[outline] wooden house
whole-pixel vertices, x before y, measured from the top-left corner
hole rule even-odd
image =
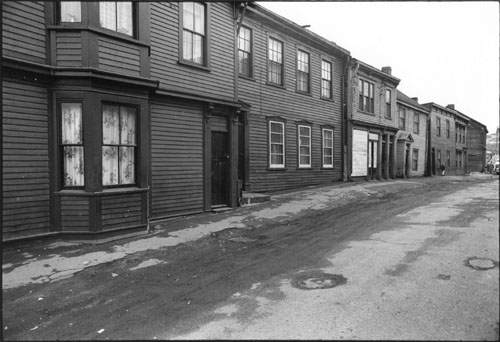
[[[466,135],[466,143],[468,159],[468,172],[484,172],[486,165],[486,150],[487,152],[486,143],[488,131],[486,126],[479,122],[469,117],[469,124],[467,128]]]
[[[244,191],[268,192],[342,180],[343,160],[343,109],[345,102],[342,85],[345,67],[349,59],[348,51],[296,24],[254,3],[240,6],[240,18],[238,22],[238,99],[248,106],[243,118],[240,145],[241,168],[240,178]]]
[[[428,147],[427,138],[427,123],[429,114],[429,110],[418,103],[418,98],[411,98],[399,90],[397,90],[397,112],[398,126],[396,154],[396,177],[401,177],[405,178],[417,176],[424,176],[426,170],[427,152]]]
[[[467,129],[470,119],[465,115],[456,110],[453,105],[448,105],[444,107],[435,103],[427,103],[422,105],[429,109],[429,162],[428,160],[429,175],[441,175],[440,168],[442,164],[445,168],[445,174],[452,175],[462,175],[468,173],[468,156],[466,143]]]
[[[346,144],[347,148],[346,169],[347,177],[352,180],[361,179],[365,180],[394,178],[396,174],[396,150],[398,127],[398,119],[396,115],[396,103],[397,95],[396,88],[400,80],[392,75],[391,67],[385,67],[380,70],[353,58],[348,68],[348,72],[346,88],[348,109],[346,120]]]

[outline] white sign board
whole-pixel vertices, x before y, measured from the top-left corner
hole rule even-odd
[[[367,176],[367,162],[368,132],[354,129],[352,137],[352,171],[351,176]]]

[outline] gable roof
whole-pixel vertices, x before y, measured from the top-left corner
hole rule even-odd
[[[430,109],[426,107],[421,105],[415,100],[411,98],[399,90],[397,90],[397,101],[415,109],[425,113],[425,114],[429,114]]]

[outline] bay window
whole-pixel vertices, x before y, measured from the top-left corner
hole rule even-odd
[[[130,185],[135,184],[136,153],[137,147],[137,109],[133,107],[128,107],[109,104],[104,104],[102,111],[102,178],[103,186]]]
[[[82,103],[61,103],[61,145],[62,153],[63,175],[62,187],[84,187],[84,155],[83,136],[82,113]]]

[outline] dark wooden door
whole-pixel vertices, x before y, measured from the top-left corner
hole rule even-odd
[[[211,148],[212,152],[211,175],[212,199],[212,205],[228,205],[229,173],[230,159],[228,143],[228,133],[224,132],[212,131]]]

